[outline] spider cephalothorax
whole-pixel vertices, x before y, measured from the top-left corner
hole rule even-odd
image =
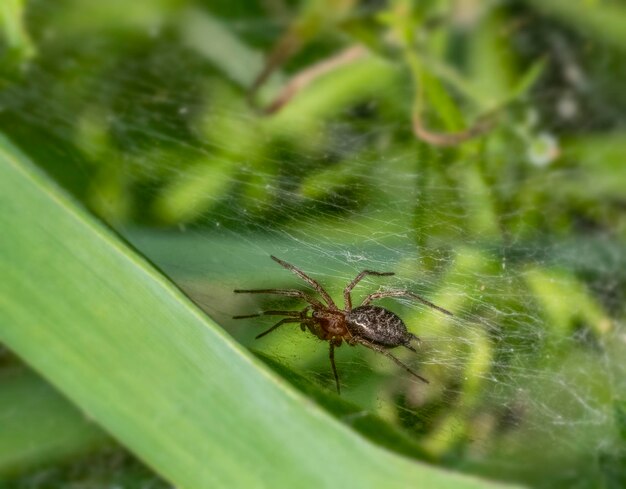
[[[255,338],[259,338],[266,335],[285,323],[299,323],[303,332],[308,330],[320,339],[330,343],[329,355],[338,393],[341,391],[334,359],[334,348],[341,346],[343,340],[352,346],[360,344],[388,357],[415,377],[424,382],[429,383],[388,351],[388,349],[403,346],[415,352],[416,350],[409,344],[413,340],[419,340],[416,336],[409,332],[400,317],[385,308],[369,305],[371,301],[387,297],[409,297],[448,315],[452,313],[428,301],[416,294],[405,290],[392,290],[373,293],[367,296],[358,307],[352,309],[351,292],[358,282],[368,275],[383,276],[392,276],[394,272],[378,272],[367,270],[362,271],[344,289],[344,309],[339,309],[330,296],[319,283],[294,266],[272,256],[273,260],[297,275],[313,287],[321,296],[325,304],[298,289],[273,289],[235,290],[234,293],[258,293],[273,294],[296,297],[304,300],[310,305],[300,311],[265,311],[259,314],[235,316],[236,319],[255,317],[266,315],[287,316]]]

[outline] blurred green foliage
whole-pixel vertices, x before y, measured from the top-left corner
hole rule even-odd
[[[277,248],[298,264],[301,239],[324,250],[364,250],[416,282],[426,275],[431,300],[462,313],[470,328],[405,307],[402,315],[422,336],[452,338],[432,351],[442,362],[427,364],[423,372],[443,387],[422,400],[406,385],[388,386],[388,375],[356,366],[348,375],[354,401],[407,431],[429,457],[452,466],[541,486],[619,487],[623,480],[624,438],[619,435],[626,391],[622,340],[626,295],[625,131],[626,9],[619,1],[490,1],[448,0],[368,2],[147,0],[98,2],[75,0],[5,0],[0,6],[0,128],[75,197],[124,234],[175,278],[187,279],[213,256],[222,256],[201,286],[218,288],[229,280],[262,285],[268,274],[243,266],[257,259],[246,242],[271,252]],[[582,396],[607,416],[600,428],[577,423],[587,415],[572,409],[566,428],[551,427],[521,401],[520,390],[551,413],[572,400],[550,394],[552,374],[576,385],[571,396]],[[273,114],[262,113],[297,80],[295,92]],[[322,355],[297,366],[325,373],[327,359]],[[198,239],[176,233],[184,225],[207,234]],[[352,270],[344,269],[329,283],[336,290]],[[339,61],[337,55],[357,46],[351,59]],[[337,263],[318,261],[323,270],[336,271]],[[160,228],[161,234],[128,231],[139,228]],[[545,446],[554,447],[554,457],[545,457]],[[505,464],[507,458],[518,460],[514,469]],[[193,258],[189,250],[208,249]],[[245,342],[236,325],[230,331]]]

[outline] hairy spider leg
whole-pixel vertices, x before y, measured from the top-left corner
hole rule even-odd
[[[267,330],[259,334],[254,339],[258,339],[270,333],[275,330],[280,326],[287,323],[297,323],[301,322],[301,318],[284,318]]]
[[[237,293],[270,294],[273,294],[300,298],[306,301],[314,307],[321,309],[327,309],[324,305],[316,299],[301,291],[296,289],[263,289],[245,290],[237,289],[233,291]]]
[[[348,284],[344,290],[343,294],[344,298],[344,308],[347,313],[352,309],[352,305],[351,298],[350,294],[353,289],[364,277],[368,275],[381,276],[391,276],[396,274],[393,272],[379,272],[368,270],[364,270],[357,275],[352,282]]]
[[[425,383],[430,383],[428,380],[414,372],[413,370],[400,360],[385,349],[385,348],[370,342],[362,338],[358,337],[354,337],[354,341],[355,341],[372,350],[382,354],[389,358],[408,372],[415,377]]]
[[[294,317],[300,317],[304,311],[298,312],[300,311],[277,311],[271,310],[273,311],[264,311],[260,313],[247,315],[241,315],[233,316],[233,319],[244,319],[264,316],[279,315]],[[305,311],[309,309],[307,308]]]
[[[339,378],[336,367],[335,362],[334,352],[335,344],[334,339],[329,342],[330,347],[329,348],[329,357],[334,377],[336,382],[336,386],[338,395],[340,395],[340,385]]]
[[[333,310],[338,310],[336,305],[330,296],[325,290],[318,282],[307,275],[302,271],[296,267],[272,255],[271,254],[271,258],[285,268],[291,271],[310,285],[319,293]]]
[[[414,293],[409,291],[399,290],[391,291],[386,291],[373,293],[367,296],[362,302],[361,306],[364,306],[370,303],[371,301],[387,297],[406,297],[414,299],[424,304],[445,314],[450,316],[454,316],[452,313],[445,309],[436,305],[429,301]]]

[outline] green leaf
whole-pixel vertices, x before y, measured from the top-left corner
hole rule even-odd
[[[63,460],[68,457],[112,442],[109,438],[48,384],[33,374],[16,369],[11,369],[0,374],[0,425],[2,429],[0,440],[0,479],[36,465]]]
[[[185,45],[213,63],[232,81],[240,87],[245,89],[252,85],[255,78],[263,68],[264,60],[262,53],[256,51],[246,45],[219,20],[198,9],[188,9],[180,16],[182,41]],[[278,85],[280,76],[276,75],[272,81]]]
[[[413,458],[432,461],[433,457],[414,439],[407,433],[400,429],[395,427],[376,415],[363,411],[362,406],[343,399],[342,397],[335,395],[333,391],[321,388],[309,380],[273,358],[261,352],[255,352],[256,356],[262,360],[273,370],[289,381],[292,385],[315,401],[338,419],[342,419],[362,435],[378,444],[398,453]]]
[[[488,482],[451,473],[402,458],[366,441],[293,389],[229,337],[171,283],[113,233],[72,202],[34,168],[24,156],[5,139],[0,140],[0,226],[6,239],[0,240],[0,339],[43,375],[96,422],[178,488],[229,487],[396,487],[463,488],[488,486]]]
[[[25,28],[23,19],[25,0],[3,0],[0,4],[0,71],[5,70],[12,71],[21,63],[29,59],[35,55],[35,49],[29,36]]]
[[[508,103],[525,95],[535,84],[544,73],[547,63],[546,58],[541,58],[531,64],[529,68],[524,72],[520,78],[514,85],[509,96],[505,99],[503,103]]]

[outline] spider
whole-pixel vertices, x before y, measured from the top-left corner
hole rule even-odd
[[[276,289],[234,290],[235,293],[272,294],[299,298],[310,304],[301,311],[268,310],[257,314],[234,316],[234,320],[264,316],[286,316],[270,328],[255,337],[258,339],[274,331],[285,323],[299,323],[303,333],[307,330],[320,339],[329,342],[329,356],[338,394],[340,394],[340,383],[335,363],[334,350],[345,342],[351,346],[362,345],[389,358],[416,378],[425,383],[430,382],[415,372],[387,350],[401,345],[412,351],[417,352],[409,343],[414,340],[419,341],[418,337],[408,331],[401,318],[394,313],[382,307],[369,305],[372,301],[388,297],[408,297],[450,316],[454,314],[412,292],[404,290],[393,290],[371,293],[362,302],[360,306],[353,308],[350,292],[365,276],[393,276],[394,272],[380,272],[365,270],[359,273],[343,290],[344,308],[340,309],[321,285],[298,268],[274,256],[270,257],[286,269],[291,271],[314,288],[320,295],[325,303],[300,290],[294,289]]]

